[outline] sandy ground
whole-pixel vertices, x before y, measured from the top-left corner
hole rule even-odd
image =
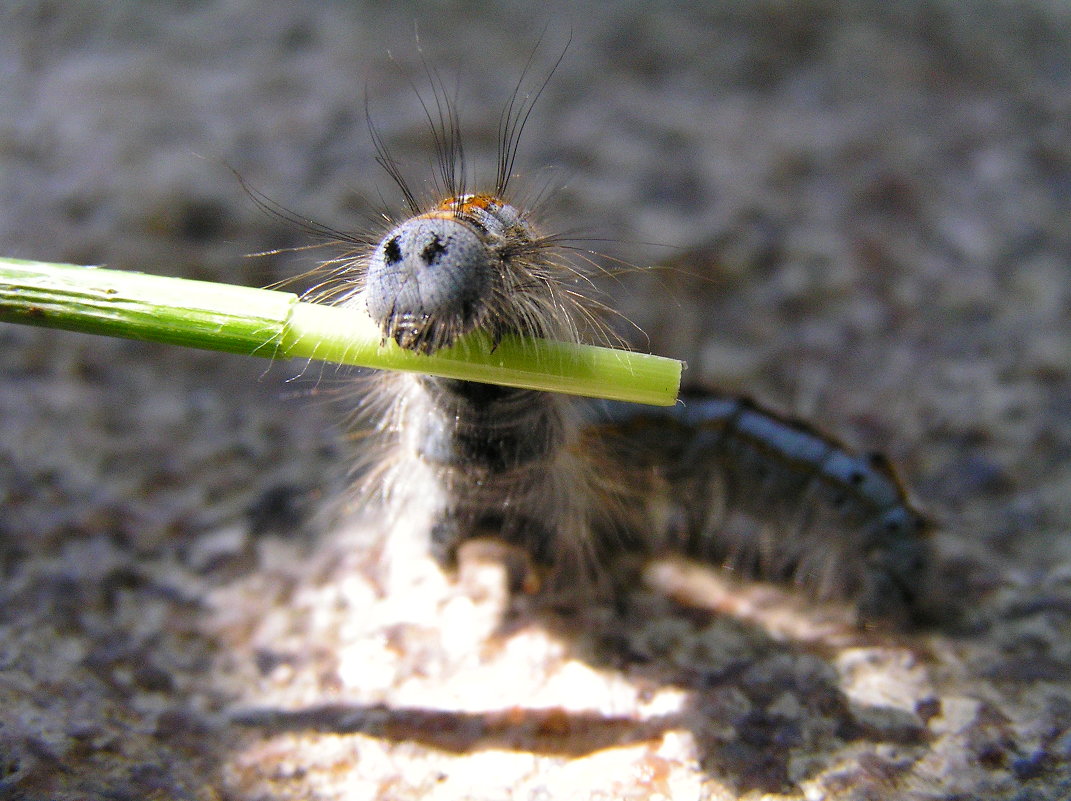
[[[1061,799],[1071,795],[1071,232],[1071,14],[1065,4],[760,2],[704,13],[661,4],[406,4],[380,11],[355,3],[5,2],[0,17],[0,253],[264,285],[308,270],[315,253],[245,254],[309,242],[301,231],[257,210],[227,166],[282,205],[339,229],[361,228],[367,210],[397,195],[375,163],[364,108],[414,177],[428,174],[429,134],[412,86],[428,85],[419,51],[457,92],[475,171],[493,163],[496,120],[532,51],[540,75],[572,40],[527,129],[517,168],[531,192],[553,184],[547,226],[604,239],[592,247],[628,264],[673,267],[606,281],[610,302],[646,334],[635,345],[688,360],[692,381],[748,394],[896,462],[919,505],[933,518],[944,588],[962,610],[929,630],[902,634],[854,631],[841,610],[672,565],[653,565],[646,585],[613,605],[559,606],[506,595],[499,566],[474,560],[452,581],[407,543],[428,526],[416,508],[397,515],[346,506],[344,478],[355,448],[329,398],[345,379],[289,365],[0,325],[0,799],[589,799],[600,798]]]

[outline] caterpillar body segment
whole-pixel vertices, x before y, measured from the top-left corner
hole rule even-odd
[[[805,424],[780,417],[743,398],[694,393],[673,409],[642,408],[621,404],[602,404],[593,428],[616,460],[639,472],[633,485],[659,486],[670,511],[664,532],[650,543],[651,554],[672,553],[723,566],[754,578],[793,583],[817,599],[856,599],[859,621],[889,620],[906,626],[925,616],[931,561],[927,522],[910,504],[899,480],[883,456],[856,454]]]

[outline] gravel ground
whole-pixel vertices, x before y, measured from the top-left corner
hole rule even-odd
[[[396,193],[375,163],[364,110],[413,175],[427,174],[429,133],[412,87],[428,85],[420,53],[457,90],[468,150],[478,171],[493,161],[496,120],[532,52],[540,76],[572,40],[527,129],[517,165],[531,191],[554,184],[546,225],[605,239],[597,248],[626,264],[671,266],[606,282],[610,302],[642,331],[636,346],[688,360],[691,381],[749,394],[860,447],[888,452],[933,520],[945,589],[957,608],[932,629],[905,634],[853,630],[842,610],[671,563],[652,565],[647,584],[613,605],[561,606],[506,595],[501,565],[474,559],[449,580],[404,535],[427,530],[420,510],[352,509],[344,489],[354,449],[334,400],[345,378],[247,359],[0,325],[0,799],[541,799],[550,798],[1063,799],[1071,795],[1071,99],[1071,15],[1065,2],[760,2],[689,11],[676,4],[415,4],[199,2],[12,2],[0,11],[0,253],[266,286],[308,270],[315,253],[246,254],[308,243],[302,231],[256,209],[228,168],[286,207],[342,230],[362,227],[362,215]]]

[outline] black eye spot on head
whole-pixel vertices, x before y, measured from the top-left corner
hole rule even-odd
[[[878,470],[892,469],[887,457],[883,454],[879,452],[869,452],[866,456],[872,468]]]
[[[383,253],[385,262],[389,265],[394,265],[401,261],[402,257],[402,253],[397,236],[390,238],[384,245]]]
[[[420,255],[425,264],[430,266],[436,262],[447,250],[446,246],[436,234],[432,239],[422,250]]]

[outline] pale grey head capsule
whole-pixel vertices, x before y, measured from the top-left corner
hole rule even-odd
[[[412,218],[394,228],[380,243],[371,257],[366,278],[365,299],[368,311],[386,336],[409,350],[430,353],[453,343],[457,337],[479,325],[494,282],[495,258],[478,232],[470,225],[446,214],[429,214]]]

